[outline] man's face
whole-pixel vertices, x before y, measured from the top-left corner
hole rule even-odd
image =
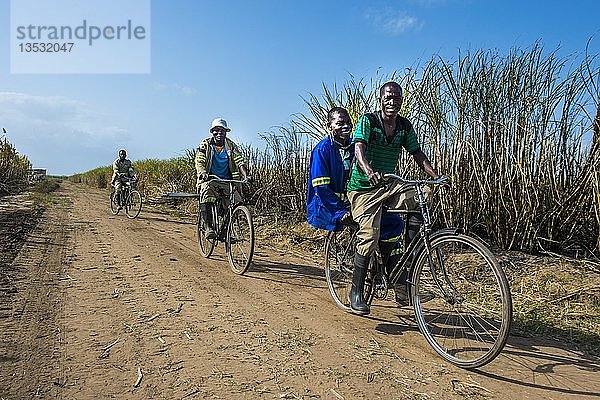
[[[329,126],[335,140],[340,143],[347,144],[352,128],[352,123],[350,117],[347,113],[343,112],[338,112],[333,114],[332,119],[329,124]]]
[[[218,146],[223,145],[227,132],[228,131],[224,128],[220,127],[216,127],[211,130],[215,144],[220,145]]]
[[[120,150],[119,155],[120,160],[125,160],[126,156],[126,152],[125,151],[121,151]]]
[[[402,95],[400,87],[396,85],[389,85],[384,88],[380,101],[381,109],[385,116],[390,118],[395,117],[399,113],[402,103]]]

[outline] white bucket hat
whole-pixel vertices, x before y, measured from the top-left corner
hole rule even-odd
[[[230,130],[232,129],[228,128],[227,123],[223,118],[217,118],[212,121],[209,131],[211,131],[216,127],[220,127],[224,128],[227,132],[232,131]]]

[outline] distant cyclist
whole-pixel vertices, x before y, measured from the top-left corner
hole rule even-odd
[[[225,119],[217,118],[211,122],[210,132],[212,136],[202,141],[196,153],[195,164],[197,175],[197,189],[200,196],[200,215],[206,223],[206,237],[214,240],[216,234],[210,206],[219,198],[227,204],[229,197],[229,185],[208,178],[210,174],[223,179],[245,180],[249,178],[244,160],[237,145],[225,136],[230,130]],[[236,191],[233,198],[236,203],[241,201],[241,195]]]
[[[122,206],[120,203],[120,192],[124,184],[130,179],[136,179],[136,174],[132,162],[126,158],[127,154],[125,149],[120,149],[118,153],[118,157],[113,163],[113,174],[112,178],[111,183],[115,188],[116,195],[118,207],[121,208]]]

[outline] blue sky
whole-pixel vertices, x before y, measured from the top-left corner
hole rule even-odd
[[[589,51],[596,54],[600,48],[600,6],[597,0],[564,1],[546,0],[515,1],[453,0],[341,1],[233,0],[222,2],[198,0],[152,0],[151,5],[151,72],[147,74],[10,74],[10,0],[0,0],[0,48],[5,56],[0,58],[0,126],[7,128],[9,141],[37,167],[48,168],[49,173],[67,175],[110,164],[116,157],[119,148],[126,148],[131,159],[175,157],[196,146],[208,133],[209,121],[218,116],[225,118],[233,129],[229,136],[236,141],[261,145],[258,134],[288,123],[294,113],[306,111],[301,96],[320,93],[322,84],[343,83],[350,75],[368,78],[413,66],[420,60],[427,62],[435,53],[447,59],[455,58],[459,50],[498,49],[503,53],[516,46],[527,47],[539,40],[548,52],[559,47],[562,54],[582,53],[589,38],[594,37]],[[55,0],[56,7],[61,7],[61,0]]]

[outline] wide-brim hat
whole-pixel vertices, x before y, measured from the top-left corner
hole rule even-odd
[[[227,132],[231,131],[230,127],[229,129],[226,121],[222,118],[217,118],[212,121],[209,131],[211,131],[216,127],[220,127],[224,128]]]

